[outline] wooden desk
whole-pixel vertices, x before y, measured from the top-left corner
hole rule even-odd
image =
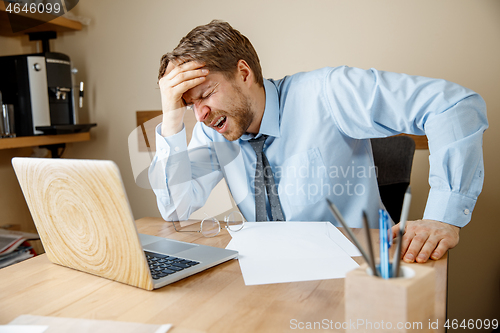
[[[299,322],[320,322],[325,319],[344,323],[344,302],[343,295],[344,279],[337,279],[255,286],[245,286],[237,260],[232,260],[193,276],[154,291],[147,291],[80,272],[50,263],[44,254],[18,264],[0,270],[0,324],[6,324],[22,314],[123,321],[158,324],[173,323],[172,333],[218,332],[292,332],[290,321],[295,318]],[[144,218],[137,221],[138,232],[224,248],[231,238],[226,232],[214,238],[205,238],[196,233],[175,233],[171,224],[157,218]],[[446,314],[447,257],[438,261],[431,261],[425,265],[435,266],[437,273],[436,313],[441,324]]]

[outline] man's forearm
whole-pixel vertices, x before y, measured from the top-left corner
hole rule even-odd
[[[431,188],[424,215],[424,219],[442,221],[460,227],[465,226],[470,220],[477,198],[481,191],[484,178],[484,172],[482,150],[482,138],[484,130],[488,127],[484,102],[479,95],[474,95],[460,101],[447,110],[426,121],[426,134],[429,141],[430,159],[430,170],[429,181]]]
[[[194,130],[189,150],[187,149],[186,132],[184,128],[179,132],[171,136],[163,137],[160,133],[162,123],[156,129],[156,147],[157,151],[154,157],[149,170],[149,179],[156,195],[159,209],[162,216],[165,220],[172,220],[187,219],[191,213],[201,207],[206,201],[212,189],[222,178],[219,165],[211,158],[212,153],[203,151],[210,150],[212,146],[207,142],[201,131]]]
[[[187,108],[185,107],[179,109],[170,111],[165,111],[165,107],[163,110],[163,113],[161,131],[161,135],[164,137],[168,137],[176,134],[180,132],[183,128],[183,122],[184,114]]]

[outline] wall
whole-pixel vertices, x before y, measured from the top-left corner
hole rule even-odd
[[[134,183],[128,155],[127,140],[129,134],[135,127],[135,110],[160,109],[160,99],[156,81],[159,60],[162,55],[176,46],[180,38],[197,25],[204,24],[215,18],[227,20],[251,40],[260,56],[265,77],[280,78],[285,75],[326,66],[346,65],[442,78],[459,83],[480,93],[487,102],[490,126],[484,137],[486,183],[473,215],[472,223],[462,230],[460,245],[450,252],[449,283],[449,318],[499,318],[500,250],[494,244],[500,234],[500,227],[496,222],[498,212],[496,198],[500,184],[500,176],[496,173],[500,165],[496,144],[500,141],[499,121],[500,95],[497,91],[500,84],[500,2],[495,0],[471,1],[466,0],[378,1],[303,0],[273,1],[256,0],[251,2],[222,0],[206,1],[108,1],[84,0],[75,9],[75,13],[92,19],[91,24],[80,32],[65,34],[53,42],[54,50],[69,54],[87,85],[87,107],[82,117],[84,121],[98,122],[98,127],[92,130],[95,140],[88,144],[74,145],[65,156],[69,157],[110,159],[116,161],[120,167],[136,218],[158,215],[154,196],[151,191],[139,188]],[[418,218],[422,214],[427,196],[428,151],[418,151],[415,157],[412,182],[414,197],[410,218]]]

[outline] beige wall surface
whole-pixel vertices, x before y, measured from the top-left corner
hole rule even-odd
[[[497,242],[500,232],[496,199],[500,185],[498,143],[500,139],[500,60],[500,0],[471,1],[467,0],[376,1],[366,0],[343,1],[337,0],[238,1],[222,0],[164,1],[156,0],[136,1],[82,0],[74,10],[75,14],[90,18],[92,23],[79,32],[66,33],[51,43],[53,50],[68,54],[79,71],[77,79],[86,81],[86,104],[81,116],[81,122],[98,122],[98,127],[92,130],[93,142],[70,145],[64,157],[110,159],[119,164],[135,217],[159,216],[154,195],[150,190],[139,188],[134,182],[127,146],[128,136],[135,127],[135,111],[160,109],[160,97],[156,82],[159,58],[176,46],[180,38],[196,26],[217,19],[227,20],[251,40],[260,56],[265,78],[274,78],[327,66],[346,65],[448,79],[481,93],[487,104],[490,127],[484,138],[486,178],[483,193],[479,199],[470,224],[462,230],[460,245],[450,252],[448,315],[450,319],[491,319],[500,317],[500,251]],[[2,185],[0,208],[3,212],[15,209],[17,213],[9,213],[12,218],[27,219],[26,208],[19,191],[15,184],[8,160],[15,152],[0,152],[0,181]],[[412,182],[414,196],[410,218],[418,218],[422,215],[427,196],[428,151],[417,151],[415,158]],[[0,38],[1,55],[35,51],[26,37],[12,39]],[[16,196],[8,199],[5,193],[12,189]]]

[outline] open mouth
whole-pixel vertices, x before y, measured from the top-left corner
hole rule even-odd
[[[213,124],[213,128],[214,127],[221,129],[222,129],[225,123],[226,123],[227,118],[226,116],[222,116]]]

